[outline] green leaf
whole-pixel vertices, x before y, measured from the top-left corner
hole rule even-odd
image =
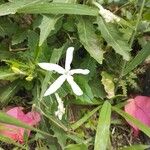
[[[87,145],[83,144],[72,144],[68,145],[65,149],[66,150],[88,150],[88,149]]]
[[[127,75],[129,73],[134,69],[147,58],[150,54],[150,43],[147,43],[142,49],[142,50],[138,52],[138,54],[134,57],[136,58],[132,59],[133,60],[128,63],[127,64],[123,72],[123,76]]]
[[[72,140],[79,144],[82,143],[86,143],[86,141],[82,138],[84,137],[79,136],[81,135],[73,134],[67,134],[67,137]]]
[[[20,43],[27,39],[27,30],[24,31],[20,29],[21,30],[16,31],[18,32],[14,34],[12,38],[12,45],[15,45]]]
[[[30,30],[28,32],[28,46],[30,50],[29,52],[28,50],[29,55],[33,56],[35,60],[35,63],[38,58],[40,54],[41,50],[38,46],[39,39],[39,35],[34,31]]]
[[[104,53],[101,47],[101,44],[98,38],[98,37],[95,32],[94,27],[91,21],[89,20],[92,18],[78,17],[77,16],[78,22],[77,26],[79,38],[81,43],[82,43],[84,47],[91,56],[92,57],[99,63],[102,64],[103,57],[103,53]]]
[[[3,0],[1,0],[0,3],[1,4],[5,3],[5,1]]]
[[[107,101],[106,100],[102,107],[99,114],[98,127],[97,125],[96,135],[95,139],[94,150],[106,150],[109,138],[109,131],[111,120],[111,106],[109,102]]]
[[[77,76],[76,78],[75,76],[75,80],[79,86],[82,90],[83,91],[83,95],[80,96],[76,96],[76,101],[75,99],[74,103],[79,104],[85,105],[90,104],[88,105],[92,104],[90,105],[99,104],[101,103],[95,99],[94,98],[94,94],[93,96],[92,90],[88,83],[86,78],[81,76]]]
[[[132,145],[134,146],[130,146],[119,149],[121,150],[144,150],[150,148],[150,145]]]
[[[94,76],[89,82],[89,86],[91,87],[93,95],[95,96],[93,97],[104,99],[105,98],[107,93],[105,92],[104,87],[101,82],[99,77]]]
[[[78,63],[78,67],[83,68],[85,68],[89,70],[90,72],[87,77],[86,75],[85,78],[88,78],[86,79],[91,80],[92,77],[95,78],[95,76],[97,69],[96,71],[97,67],[97,61],[96,61],[89,55],[85,56],[87,57],[82,58],[83,63],[82,61],[82,63],[79,61],[78,60],[76,57],[75,61],[76,59]],[[81,58],[79,58],[80,59],[81,61]]]
[[[41,46],[45,40],[46,40],[49,35],[51,31],[55,30],[55,25],[57,22],[62,16],[59,15],[49,16],[44,15],[42,19],[41,23],[39,27],[40,29],[40,33],[39,46]]]
[[[13,53],[13,52],[2,50],[0,50],[0,60],[9,59],[15,58],[19,55]]]
[[[93,115],[99,110],[100,106],[97,107],[83,116],[82,118],[73,124],[71,126],[72,129],[75,130],[79,127],[84,123]]]
[[[10,35],[11,35],[15,33],[18,27],[16,23],[12,22],[10,19],[6,18],[0,17],[0,36],[5,37],[3,36]]]
[[[150,128],[146,125],[145,125],[138,120],[128,114],[120,109],[116,107],[112,107],[113,110],[115,111],[128,121],[135,125],[137,127],[142,131],[148,136],[150,137]]]
[[[111,75],[104,71],[102,71],[101,75],[102,77],[101,81],[102,81],[103,86],[104,84],[104,88],[108,95],[106,96],[109,98],[111,98],[115,96],[115,86],[113,82],[113,77]]]
[[[15,77],[17,74],[13,72],[8,68],[0,68],[0,80],[10,80],[11,81],[15,79]]]
[[[63,29],[64,29],[68,32],[76,32],[76,27],[74,21],[75,21],[73,16],[69,15],[71,16],[68,16],[63,24]]]
[[[36,3],[41,3],[41,0],[31,0],[33,1],[29,0],[20,0],[22,1],[17,0],[19,1],[8,2],[4,4],[0,5],[0,16],[8,15],[11,14],[15,14],[17,11],[17,9],[22,8],[29,5],[33,5],[32,6]]]
[[[17,93],[20,87],[19,84],[20,86],[20,82],[16,81],[14,82],[10,83],[12,84],[7,85],[0,89],[0,103],[1,107],[4,106],[5,106],[10,102],[12,97]]]
[[[66,136],[66,132],[64,132],[60,127],[59,129],[56,125],[52,125],[51,127],[54,133],[54,137],[56,137],[58,141],[58,142],[60,145],[62,149],[64,149],[66,142],[66,141],[68,137]],[[62,137],[63,137],[63,138],[62,139]]]
[[[98,17],[97,20],[98,26],[100,27],[98,27],[101,32],[103,38],[105,39],[108,44],[108,45],[112,46],[116,53],[120,54],[121,56],[122,54],[123,59],[128,60],[126,61],[130,60],[130,54],[129,52],[131,51],[131,47],[130,49],[128,42],[127,44],[127,41],[123,40],[123,37],[119,37],[121,36],[118,31],[112,24],[108,24],[104,23],[103,19],[100,17]]]
[[[84,15],[97,16],[98,14],[98,9],[84,5],[79,4],[63,3],[44,3],[42,4],[36,4],[27,6],[20,9],[19,8],[17,12],[20,13],[39,14],[67,14]]]
[[[61,129],[66,132],[70,129],[66,126],[64,125],[66,124],[64,124],[59,120],[55,117],[51,115],[50,116],[51,112],[50,111],[52,110],[47,110],[46,114],[43,110],[41,110],[42,114],[49,120],[51,124]],[[53,109],[53,108],[49,106],[49,109]],[[53,100],[50,96],[48,100],[52,99]]]

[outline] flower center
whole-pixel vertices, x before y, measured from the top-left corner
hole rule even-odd
[[[66,76],[71,75],[70,72],[71,71],[65,71],[65,73],[64,73]]]

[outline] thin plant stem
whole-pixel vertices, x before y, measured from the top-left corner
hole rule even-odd
[[[143,0],[140,10],[139,15],[137,19],[137,20],[134,32],[133,32],[130,42],[130,47],[131,47],[134,41],[137,31],[139,25],[142,15],[144,7],[146,0]]]
[[[145,3],[146,0],[143,0],[140,10],[139,15],[137,19],[136,25],[135,26],[135,30],[134,30],[132,35],[131,38],[130,42],[129,43],[130,47],[132,47],[135,37],[136,36],[138,27],[141,19],[144,7]],[[119,76],[119,77],[116,88],[115,89],[115,94],[117,92],[118,88],[119,85],[118,85],[121,80],[123,76],[124,68],[125,70],[127,62],[128,61],[124,60],[120,75]]]
[[[42,101],[41,100],[38,107],[37,107],[42,114],[56,125],[58,125],[56,126],[62,129],[66,132],[70,131],[69,130],[66,126],[57,122],[54,118],[54,117],[48,115],[42,110],[41,105],[42,103],[45,107],[46,104]]]

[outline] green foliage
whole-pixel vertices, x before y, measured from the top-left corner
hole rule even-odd
[[[66,150],[82,150],[80,149],[84,150],[87,150],[88,149],[86,145],[82,144],[70,144],[72,145],[68,145],[65,149]]]
[[[78,17],[78,23],[77,25],[79,37],[81,42],[85,48],[89,53],[97,62],[101,64],[103,59],[103,53],[104,53],[101,47],[101,44],[99,40],[97,35],[96,35],[94,30],[93,25],[90,21],[90,18],[86,18],[88,19],[82,17]]]
[[[1,108],[8,105],[8,104],[12,99],[15,94],[19,91],[20,85],[20,81],[15,81],[11,83],[11,84],[3,86],[4,87],[0,89],[0,100]]]
[[[96,110],[97,112],[100,108],[99,105],[98,107],[89,112],[79,120],[73,124],[71,126],[72,129],[74,130],[78,128],[80,126],[86,121],[95,113],[96,113]]]
[[[148,126],[146,125],[145,125],[138,120],[126,113],[120,109],[116,107],[111,108],[115,111],[128,121],[129,121],[135,125],[148,136],[150,136],[150,130]]]
[[[122,150],[144,150],[150,147],[149,145],[133,145],[135,146],[131,146],[120,149]]]
[[[14,72],[8,68],[0,68],[0,80],[8,80],[12,81],[12,80],[16,79],[16,77],[17,73]]]
[[[149,51],[150,45],[150,43],[147,43],[143,48],[136,56],[133,60],[126,64],[126,68],[124,70],[123,75],[125,75],[132,71],[134,69],[146,59],[150,54],[150,49]]]
[[[68,14],[85,15],[96,16],[98,14],[98,10],[94,8],[86,6],[86,5],[75,4],[65,3],[44,3],[42,4],[32,4],[24,7],[20,7],[20,9],[17,8],[17,12],[20,13],[38,14],[40,13],[47,14]],[[1,13],[1,9],[0,11]]]
[[[57,22],[62,16],[58,15],[52,16],[53,15],[49,16],[43,16],[41,23],[39,27],[40,29],[40,33],[39,46],[41,46],[45,40],[46,40],[49,35],[49,33],[50,35],[52,31],[55,31],[55,25]]]
[[[140,88],[137,81],[138,79],[137,75],[134,73],[132,72],[127,75],[129,76],[125,76],[122,80],[120,80],[119,84],[119,88],[120,86],[122,90],[122,94],[126,96],[127,96],[128,92],[129,91],[133,91],[138,92],[142,90]]]
[[[0,6],[0,16],[2,16],[10,14],[15,14],[19,8],[22,8],[26,6],[31,5],[32,6],[36,4],[34,3],[41,3],[41,1],[39,0],[33,0],[32,2],[29,0],[23,0],[21,1],[14,1],[3,4]],[[48,0],[44,0],[45,2]]]
[[[109,140],[109,131],[111,119],[111,106],[109,102],[107,101],[105,101],[101,109],[99,114],[99,118],[97,128],[95,140],[95,145],[94,150],[98,150],[101,149],[105,150],[107,149],[107,145]]]
[[[105,99],[104,98],[106,97],[106,93],[102,84],[100,80],[100,77],[93,77],[89,82],[89,84],[92,90],[92,92],[95,98]]]
[[[0,18],[0,36],[3,37],[8,36],[9,34],[9,36],[15,33],[18,27],[16,23],[11,21],[11,19],[9,18]]]
[[[130,53],[128,53],[132,50],[131,49],[128,44],[127,41],[125,41],[122,37],[120,40],[121,35],[122,36],[118,31],[118,30],[114,25],[110,24],[106,24],[103,20],[102,18],[98,17],[97,22],[99,27],[97,28],[100,30],[103,37],[106,41],[109,46],[113,46],[112,47],[115,51],[117,53],[121,55],[122,55],[123,59],[124,59],[128,61],[130,60]]]

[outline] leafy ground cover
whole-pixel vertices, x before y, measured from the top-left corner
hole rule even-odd
[[[150,2],[146,0],[44,0],[0,0],[0,110],[0,149],[13,150],[21,149],[46,150],[124,150],[143,150],[149,148],[150,140],[150,107],[150,34]]]

